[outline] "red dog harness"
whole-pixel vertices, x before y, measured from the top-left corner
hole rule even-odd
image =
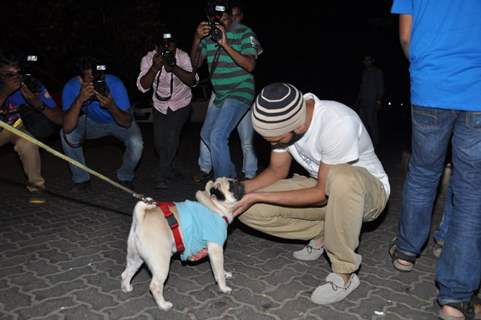
[[[156,203],[159,208],[160,208],[164,215],[172,231],[174,237],[176,248],[178,253],[182,253],[185,249],[180,232],[178,222],[174,215],[170,209],[170,207],[172,207],[176,205],[172,202],[158,202]]]

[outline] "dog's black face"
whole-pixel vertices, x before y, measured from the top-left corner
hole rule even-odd
[[[232,179],[230,180],[229,181],[229,189],[231,193],[232,193],[237,201],[241,200],[242,198],[245,194],[245,189],[244,185],[237,180],[236,179]]]
[[[216,199],[220,201],[225,201],[225,196],[223,192],[219,189],[215,187],[213,187],[210,189],[210,193],[213,197],[214,195]]]
[[[244,185],[237,180],[235,179],[228,179],[229,192],[232,194],[236,201],[238,201],[244,196],[245,192],[245,190]],[[225,201],[226,197],[223,191],[215,186],[213,186],[210,190],[210,195],[215,196],[215,198],[219,201]]]

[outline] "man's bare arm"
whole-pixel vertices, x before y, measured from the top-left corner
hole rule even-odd
[[[248,180],[244,181],[246,193],[250,193],[268,186],[281,179],[284,179],[288,175],[292,160],[291,155],[287,152],[271,152],[271,157],[270,162],[268,167],[252,180]]]
[[[329,166],[325,164],[321,163],[319,169],[318,178],[318,182],[315,187],[279,192],[259,192],[257,198],[257,202],[262,202],[288,206],[298,206],[319,205],[323,205],[327,200],[325,187],[328,173],[329,171]]]
[[[412,17],[411,15],[407,15],[401,14],[399,17],[399,36],[401,45],[404,53],[407,59],[408,58],[409,60],[409,50],[410,42],[412,27]]]

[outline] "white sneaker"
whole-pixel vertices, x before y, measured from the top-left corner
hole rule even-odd
[[[293,257],[299,260],[308,261],[312,261],[316,260],[321,257],[324,251],[324,247],[316,248],[312,246],[313,242],[312,240],[311,240],[308,245],[306,245],[303,249],[293,252]]]
[[[347,284],[344,283],[344,279],[338,274],[334,273],[330,273],[326,278],[326,284],[320,286],[315,289],[311,296],[311,301],[317,304],[325,305],[341,301],[346,297],[360,285],[360,281],[356,274],[352,274]]]

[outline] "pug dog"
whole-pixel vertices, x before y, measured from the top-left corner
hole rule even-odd
[[[225,178],[218,178],[214,181],[210,181],[206,184],[205,189],[196,192],[196,201],[187,201],[173,203],[169,208],[179,224],[180,237],[186,249],[181,253],[181,260],[186,260],[202,249],[207,248],[213,274],[220,290],[224,293],[229,293],[233,290],[226,285],[226,278],[233,276],[224,270],[223,246],[227,236],[227,229],[233,218],[233,207],[244,195],[243,185],[235,179]],[[157,304],[161,309],[166,311],[173,307],[173,303],[165,300],[163,294],[164,283],[168,277],[171,257],[178,252],[173,232],[166,218],[158,205],[139,201],[134,208],[133,217],[127,245],[126,267],[121,276],[121,287],[123,292],[127,293],[133,290],[131,283],[132,278],[141,266],[145,262],[152,274],[152,279],[150,283],[150,290]]]

